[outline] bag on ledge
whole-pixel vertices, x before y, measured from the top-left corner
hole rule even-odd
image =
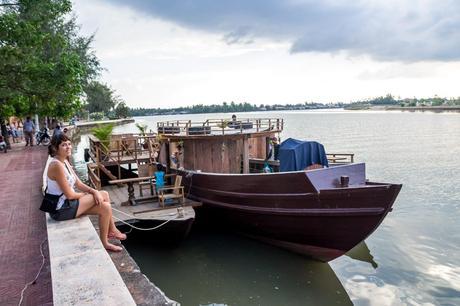
[[[45,195],[43,199],[41,204],[40,209],[41,210],[45,212],[51,213],[55,213],[56,211],[57,205],[62,194],[60,195],[56,195],[45,193]]]

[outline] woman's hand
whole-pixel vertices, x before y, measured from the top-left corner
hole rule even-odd
[[[97,190],[93,190],[92,193],[93,196],[95,201],[96,205],[101,205],[103,202],[103,197]]]

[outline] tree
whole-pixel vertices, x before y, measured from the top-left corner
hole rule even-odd
[[[113,89],[111,89],[108,85],[101,83],[97,81],[91,81],[86,87],[85,85],[84,91],[86,95],[86,101],[87,103],[85,107],[90,113],[97,112],[102,112],[106,113],[110,111],[118,103],[117,98]]]
[[[77,34],[79,29],[74,18],[69,18],[72,8],[70,0],[19,0],[15,1],[1,1],[0,20],[0,82],[0,121],[13,114],[19,116],[35,113],[42,115],[58,117],[68,117],[81,107],[80,99],[83,86],[98,75],[101,69],[98,60],[89,47],[93,37],[81,37]]]
[[[129,109],[123,101],[122,101],[120,102],[119,102],[115,109],[115,113],[118,118],[125,118],[129,117]]]

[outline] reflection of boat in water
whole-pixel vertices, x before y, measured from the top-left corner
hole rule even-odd
[[[272,173],[262,173],[257,166],[266,159],[271,139],[278,133],[282,131],[283,121],[279,119],[238,120],[238,122],[252,122],[251,128],[229,128],[227,123],[222,120],[210,120],[196,124],[189,121],[162,122],[158,124],[158,131],[165,132],[161,136],[160,162],[182,175],[188,197],[201,202],[208,215],[237,231],[266,242],[324,261],[328,261],[344,254],[362,241],[375,230],[390,210],[402,185],[368,182],[365,177],[365,164],[348,164],[310,170],[304,169],[307,158],[317,168],[315,160],[323,161],[320,150],[308,151],[311,143],[292,146],[293,161],[287,162],[301,167],[295,171],[276,172],[284,168],[283,160],[267,162],[276,171]],[[171,161],[171,152],[175,157],[180,143],[180,158],[175,166]],[[342,161],[342,157],[335,155],[329,157],[335,161]],[[189,133],[189,128],[193,128],[193,134]],[[201,125],[203,134],[198,133]]]
[[[171,299],[189,305],[331,305],[352,305],[346,290],[329,264],[307,259],[301,256],[279,250],[253,240],[242,238],[217,229],[210,230],[195,224],[188,238],[177,249],[168,245],[146,243],[143,237],[133,234],[123,243],[148,278],[155,279],[155,284],[163,289]],[[176,277],[167,277],[172,274]]]
[[[353,259],[361,261],[370,263],[375,270],[378,266],[378,265],[371,253],[365,241],[363,241],[357,245],[352,249],[345,254],[347,256]]]

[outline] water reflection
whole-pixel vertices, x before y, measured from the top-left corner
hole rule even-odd
[[[355,246],[352,250],[351,250],[345,254],[347,256],[353,259],[361,261],[370,263],[374,269],[378,269],[378,265],[371,253],[368,247],[364,241]]]
[[[213,304],[236,305],[352,305],[351,300],[329,264],[309,260],[301,256],[225,232],[195,227],[190,236],[178,246],[174,247],[158,243],[132,233],[125,245],[144,273],[170,297],[185,305],[206,305]]]
[[[357,253],[352,252],[335,260],[328,265],[312,262],[280,250],[240,238],[222,237],[206,232],[201,236],[195,233],[177,249],[157,246],[155,240],[129,241],[129,250],[136,258],[142,270],[172,297],[189,305],[220,303],[235,305],[259,304],[263,305],[328,304],[351,304],[350,299],[357,305],[460,305],[460,233],[459,229],[460,203],[460,172],[457,165],[460,165],[460,114],[409,113],[395,112],[296,111],[292,112],[251,113],[237,114],[238,117],[264,117],[281,116],[286,120],[282,138],[314,139],[322,142],[329,152],[354,152],[357,161],[365,162],[369,179],[404,183],[404,187],[394,206],[394,210],[367,240],[367,246],[359,245]],[[136,118],[136,122],[148,124],[149,128],[154,129],[157,121],[184,119],[197,121],[209,118],[225,118],[230,114],[201,114],[197,115],[149,117]],[[86,173],[83,161],[83,148],[87,146],[87,137],[82,135],[81,144],[76,150],[77,168]],[[116,133],[137,132],[134,124],[114,128]],[[320,282],[333,284],[330,288]],[[151,243],[150,247],[143,244]]]

